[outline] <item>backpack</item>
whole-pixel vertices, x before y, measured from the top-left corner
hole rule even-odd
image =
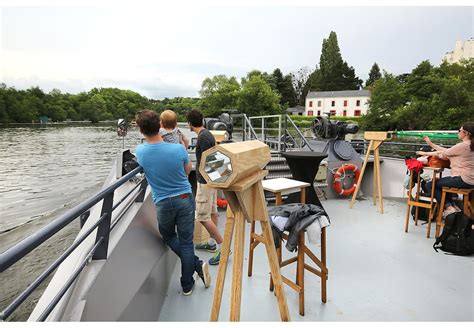
[[[418,220],[421,221],[426,221],[426,224],[429,220],[429,210],[428,208],[420,207],[418,209]],[[415,220],[416,209],[416,205],[411,208],[411,211],[412,219]]]
[[[436,240],[433,247],[437,253],[439,249],[456,255],[469,255],[474,254],[474,233],[472,229],[473,221],[466,215],[461,212],[448,215],[445,219],[445,225],[442,233]],[[441,244],[441,246],[437,245]]]

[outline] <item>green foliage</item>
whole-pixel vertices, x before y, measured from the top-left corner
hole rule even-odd
[[[369,103],[370,109],[367,115],[363,116],[362,123],[363,130],[450,130],[458,128],[462,123],[473,120],[474,114],[474,59],[457,64],[449,64],[445,62],[438,67],[434,67],[427,61],[421,62],[411,73],[397,76],[384,72],[383,77],[373,83]]]
[[[240,112],[252,116],[279,114],[281,113],[281,108],[279,104],[280,100],[280,95],[274,91],[261,75],[254,75],[249,77],[244,84],[238,98],[237,107]]]
[[[281,95],[280,104],[284,107],[282,108],[287,108],[296,106],[297,102],[296,101],[296,94],[293,86],[291,74],[284,76],[280,69],[276,68],[273,73],[273,80],[275,84],[276,89],[273,90],[277,92]]]
[[[200,94],[202,101],[202,111],[205,116],[212,117],[219,115],[222,109],[228,109],[235,108],[240,90],[240,85],[235,77],[231,77],[229,78],[224,75],[218,75],[211,78],[206,78],[202,83]]]
[[[367,88],[373,85],[374,82],[382,77],[380,70],[380,69],[377,63],[374,63],[369,73],[369,76],[365,83],[365,87]]]
[[[53,89],[49,94],[45,94],[39,87],[33,87],[27,90],[17,90],[11,87],[9,88],[4,84],[0,84],[0,122],[10,123],[11,122],[23,123],[38,122],[40,116],[47,116],[50,120],[55,122],[69,120],[77,121],[82,120],[87,120],[93,122],[123,118],[132,119],[137,111],[146,108],[151,108],[151,102],[146,98],[133,91],[114,88],[94,88],[88,92],[82,92],[76,95],[64,94],[58,89]]]
[[[348,65],[347,62],[343,61],[337,39],[336,33],[332,31],[327,39],[323,39],[322,50],[319,65],[319,72],[316,79],[311,80],[312,84],[312,90],[329,91],[352,90],[357,90],[361,88],[363,82],[356,75],[353,67]]]

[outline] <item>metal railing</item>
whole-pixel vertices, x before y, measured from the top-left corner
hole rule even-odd
[[[113,205],[114,191],[143,171],[139,166],[109,186],[92,196],[69,211],[45,226],[34,234],[21,241],[4,252],[0,254],[0,273],[6,270],[69,224],[76,219],[89,212],[92,207],[103,200],[100,218],[70,246],[48,267],[18,296],[0,313],[0,321],[6,320],[36,289],[68,257],[93,231],[97,230],[96,240],[86,257],[39,317],[38,321],[44,321],[61,299],[88,263],[92,260],[107,259],[109,234],[125,213],[127,209],[136,202],[143,202],[147,184],[146,179],[142,178],[124,197]],[[121,212],[116,216],[115,221],[111,223],[112,212],[128,198],[129,202]],[[134,193],[134,197],[128,197]]]
[[[381,145],[380,149],[380,153],[382,156],[398,158],[404,159],[405,157],[410,156],[410,157],[415,156],[415,151],[423,149],[429,151],[430,147],[425,143],[394,142],[386,141]],[[361,140],[352,140],[350,142],[354,149],[358,152],[362,154],[366,153],[368,147],[369,141]],[[439,146],[449,148],[453,146],[452,144],[439,144]]]
[[[242,128],[242,140],[259,140],[269,145],[272,150],[279,152],[285,151],[289,149],[301,149],[306,145],[311,151],[312,149],[304,135],[288,115],[269,115],[248,117],[244,114],[231,115],[234,119],[237,118],[242,120],[241,124]]]

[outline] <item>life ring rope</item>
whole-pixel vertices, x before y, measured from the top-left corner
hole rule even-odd
[[[334,191],[340,195],[345,196],[352,195],[355,191],[360,174],[360,172],[356,165],[351,163],[349,164],[344,164],[335,171],[333,179],[333,187]],[[350,188],[346,189],[343,188],[343,181],[346,177],[346,171],[352,171],[354,174],[354,179],[353,184]]]

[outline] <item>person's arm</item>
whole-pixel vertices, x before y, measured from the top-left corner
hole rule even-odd
[[[191,162],[187,162],[189,163],[184,164],[184,168],[187,175],[189,175],[192,169],[192,165]]]
[[[180,142],[185,148],[187,150],[189,147],[189,141],[185,135],[184,133],[180,132],[181,139]]]
[[[425,156],[435,156],[440,157],[440,152],[438,151],[427,152],[423,151],[416,151],[417,156],[418,155]]]
[[[189,156],[186,150],[182,148],[181,147],[182,153],[183,154],[181,154],[184,166],[184,168],[186,175],[189,175],[192,169],[192,164],[190,160],[189,161]]]
[[[447,148],[442,147],[433,143],[428,136],[424,136],[424,140],[429,146],[437,151],[443,151],[447,149]]]

